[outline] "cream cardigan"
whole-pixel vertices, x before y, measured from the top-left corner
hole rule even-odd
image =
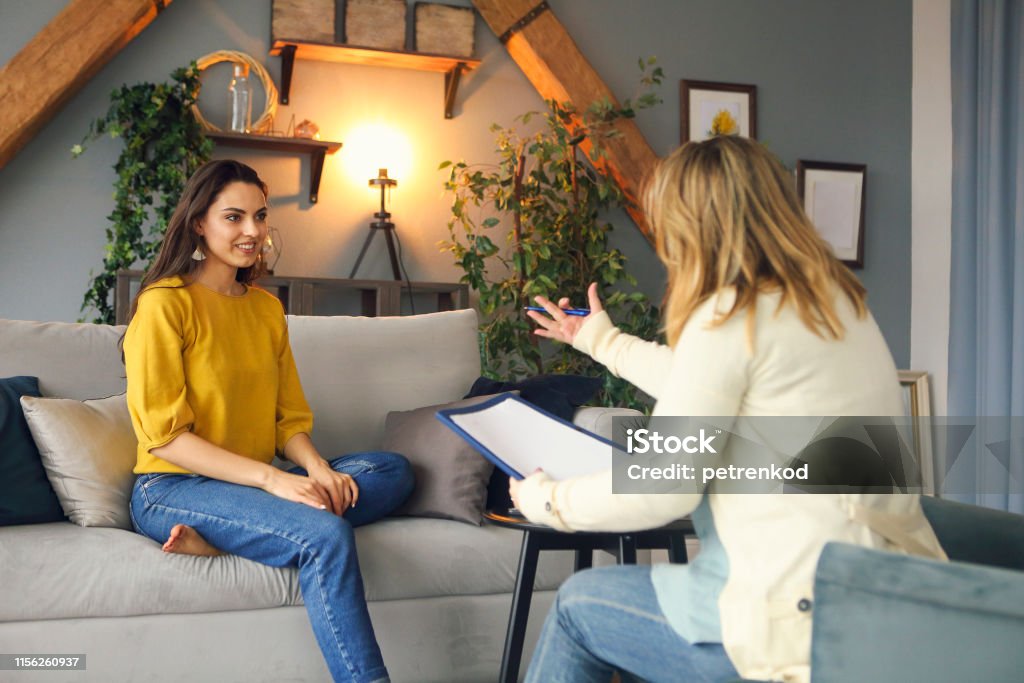
[[[903,416],[904,412],[895,364],[871,314],[860,319],[844,296],[835,300],[846,333],[842,340],[824,339],[808,330],[790,305],[779,307],[779,294],[760,294],[756,308],[753,345],[748,341],[746,315],[741,313],[719,327],[708,327],[717,310],[728,310],[734,292],[727,291],[703,304],[688,321],[674,349],[620,333],[605,313],[593,314],[578,333],[573,345],[657,399],[654,416]],[[944,559],[945,555],[923,514],[918,495],[820,494],[816,495],[716,494],[713,486],[706,492],[717,533],[729,560],[729,575],[718,601],[723,646],[742,677],[804,683],[810,680],[810,651],[814,569],[823,545],[832,541]],[[556,483],[540,472],[525,479],[519,489],[520,508],[528,519],[564,530],[633,530],[656,527],[693,512],[705,494],[612,494],[611,471]],[[680,623],[671,612],[689,607],[662,604],[671,623]]]

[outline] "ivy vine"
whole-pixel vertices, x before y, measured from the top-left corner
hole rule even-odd
[[[117,173],[114,196],[115,208],[108,217],[110,224],[106,230],[107,243],[102,271],[97,274],[90,272],[91,279],[80,309],[83,313],[96,312],[91,322],[113,324],[116,318],[112,296],[115,289],[118,271],[140,265],[147,270],[159,248],[170,217],[187,180],[210,156],[213,146],[190,110],[199,93],[200,71],[193,61],[190,66],[176,69],[168,83],[141,83],[131,86],[125,85],[111,92],[111,104],[105,115],[93,121],[82,142],[71,149],[75,159],[84,152],[86,144],[105,135],[122,140],[124,147],[114,167]]]

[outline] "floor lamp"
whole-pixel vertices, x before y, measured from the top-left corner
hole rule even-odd
[[[374,237],[378,231],[383,231],[386,241],[394,280],[403,280],[400,274],[399,261],[395,246],[394,223],[390,221],[391,215],[386,209],[385,200],[387,191],[391,188],[397,186],[397,180],[388,177],[386,168],[380,168],[376,178],[371,178],[368,183],[370,187],[378,187],[380,191],[380,211],[373,215],[377,220],[370,224],[370,231],[366,238],[348,279],[354,279],[360,265]]]

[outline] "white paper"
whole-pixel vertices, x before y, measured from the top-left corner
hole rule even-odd
[[[477,411],[449,416],[452,421],[513,469],[526,477],[538,468],[544,470],[552,479],[560,480],[583,475],[611,468],[613,447],[591,434],[566,425],[516,400],[507,399],[491,407]]]
[[[841,180],[835,181],[817,180],[811,183],[811,195],[815,200],[811,215],[811,221],[828,243],[837,249],[854,249],[857,231],[857,227],[854,222],[859,217],[860,211],[857,205],[857,186],[855,182]]]

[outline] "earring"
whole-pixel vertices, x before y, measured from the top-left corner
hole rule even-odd
[[[206,259],[205,255],[198,245],[192,254],[191,258],[196,261],[202,261]]]

